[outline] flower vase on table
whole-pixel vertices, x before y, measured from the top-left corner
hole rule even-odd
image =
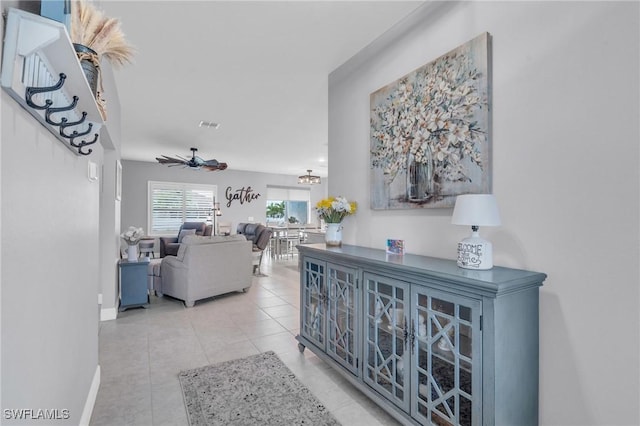
[[[130,262],[138,262],[138,244],[144,235],[144,232],[142,228],[138,228],[130,226],[127,231],[123,232],[120,236],[128,245],[127,250],[127,260]]]
[[[357,207],[356,202],[350,202],[344,197],[339,196],[337,197],[329,197],[318,202],[315,207],[319,218],[326,222],[326,228],[325,241],[327,246],[336,246],[338,247],[342,245],[342,226],[341,221],[347,216],[355,214]]]
[[[325,241],[327,246],[338,247],[342,245],[342,227],[341,223],[328,223],[326,226]]]
[[[127,252],[127,260],[130,262],[137,262],[138,260],[138,252],[137,248],[138,248],[137,244],[135,245],[128,245]]]

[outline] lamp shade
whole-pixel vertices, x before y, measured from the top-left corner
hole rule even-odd
[[[492,194],[464,194],[457,197],[451,221],[452,224],[478,226],[497,226],[501,224],[500,216],[495,196]]]

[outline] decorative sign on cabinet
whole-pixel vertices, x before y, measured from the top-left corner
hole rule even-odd
[[[458,268],[455,261],[413,255],[389,256],[385,251],[355,246],[327,247],[323,244],[299,245],[301,290],[299,350],[308,348],[339,371],[355,386],[404,424],[467,425],[536,425],[538,421],[538,321],[539,288],[547,276],[542,273],[496,267],[485,272]]]

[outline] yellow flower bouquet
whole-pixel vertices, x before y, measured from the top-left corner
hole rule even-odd
[[[345,198],[341,196],[336,197],[331,197],[320,200],[315,207],[319,218],[323,219],[327,223],[340,223],[346,216],[355,214],[357,207],[357,202],[350,202]]]

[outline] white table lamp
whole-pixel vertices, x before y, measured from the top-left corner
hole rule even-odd
[[[492,243],[481,238],[478,232],[480,226],[499,226],[501,222],[496,200],[494,194],[465,194],[457,197],[452,217],[452,224],[465,225],[470,225],[472,228],[472,235],[459,242],[458,247],[458,253],[457,266],[467,269],[485,270],[493,268]]]

